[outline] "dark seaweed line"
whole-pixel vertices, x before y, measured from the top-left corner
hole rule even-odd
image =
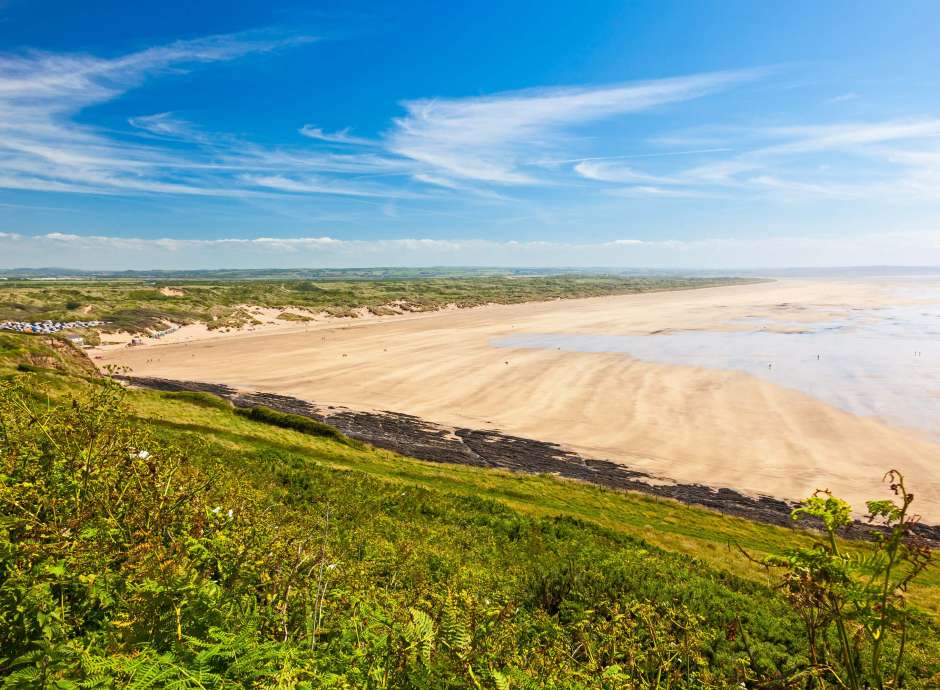
[[[279,411],[306,416],[336,427],[348,436],[403,455],[423,460],[501,469],[534,474],[551,474],[614,489],[633,491],[712,509],[724,514],[785,527],[795,527],[790,515],[795,504],[767,496],[751,497],[729,488],[716,488],[699,484],[664,484],[651,475],[635,471],[612,461],[583,457],[551,443],[491,431],[448,427],[431,423],[414,416],[395,412],[362,412],[339,407],[323,406],[290,396],[268,393],[242,393],[227,385],[144,377],[114,376],[132,385],[167,392],[190,391],[209,392],[229,400],[237,407],[263,405]],[[873,538],[881,529],[857,520],[846,529],[846,536],[853,538]],[[919,535],[940,545],[940,527],[920,524],[915,527]]]

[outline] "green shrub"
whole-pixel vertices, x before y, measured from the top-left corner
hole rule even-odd
[[[236,408],[235,413],[255,421],[301,432],[310,435],[332,439],[357,448],[363,447],[362,443],[350,438],[334,427],[325,423],[304,416],[281,412],[265,406],[255,406],[246,408]]]
[[[0,333],[0,354],[13,354],[19,352],[21,348],[21,340],[22,336],[17,336],[10,334],[6,334]]]
[[[162,393],[162,397],[173,400],[178,400],[202,407],[224,410],[233,410],[232,402],[209,392],[197,391],[172,391]]]
[[[304,315],[291,312],[282,312],[276,317],[280,320],[299,322],[309,322],[314,320],[313,318],[307,315]]]
[[[170,298],[160,292],[155,288],[149,288],[147,289],[138,289],[132,290],[127,293],[127,298],[131,300],[156,301],[169,301]]]

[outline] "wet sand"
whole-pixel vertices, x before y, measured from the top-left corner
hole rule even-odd
[[[764,284],[484,308],[372,320],[333,320],[207,339],[100,351],[97,363],[129,365],[135,375],[223,383],[245,390],[279,393],[360,410],[388,410],[415,415],[436,423],[478,429],[498,429],[509,434],[556,443],[586,457],[618,461],[638,471],[679,482],[731,487],[749,493],[795,499],[826,486],[861,507],[863,500],[884,495],[881,475],[892,466],[904,471],[917,497],[916,506],[928,521],[940,523],[940,443],[929,431],[850,412],[786,385],[786,380],[771,382],[745,372],[635,358],[626,353],[538,347],[494,347],[495,343],[522,335],[649,336],[677,330],[748,332],[759,319],[762,328],[783,332],[849,315],[854,310],[923,304],[928,288],[908,281],[782,281]]]

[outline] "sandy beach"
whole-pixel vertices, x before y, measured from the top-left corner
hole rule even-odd
[[[495,346],[520,334],[657,337],[683,331],[746,332],[759,329],[785,334],[868,310],[936,302],[940,284],[905,281],[780,281],[761,284],[481,308],[368,319],[325,319],[260,328],[252,332],[209,334],[201,327],[187,327],[158,342],[135,347],[111,346],[91,352],[97,364],[129,365],[135,375],[223,383],[246,390],[279,393],[360,410],[386,410],[412,414],[437,423],[487,429],[558,443],[586,456],[613,460],[669,480],[728,487],[795,500],[818,488],[829,488],[860,507],[865,499],[884,496],[881,475],[892,467],[903,470],[917,498],[915,505],[928,522],[940,523],[940,440],[930,430],[874,415],[856,414],[781,382],[772,382],[743,371],[638,358],[624,352],[576,351],[567,348]]]

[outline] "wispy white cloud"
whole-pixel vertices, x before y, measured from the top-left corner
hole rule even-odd
[[[184,69],[196,64],[229,60],[255,53],[272,51],[315,40],[307,37],[278,38],[255,33],[220,36],[178,42],[114,58],[34,52],[0,55],[0,188],[104,195],[159,194],[238,198],[250,198],[265,194],[296,193],[365,196],[383,195],[380,187],[357,188],[357,183],[342,180],[327,184],[301,183],[296,176],[323,174],[341,175],[382,172],[398,169],[404,175],[412,168],[390,156],[263,148],[227,135],[209,133],[171,112],[140,115],[129,118],[130,129],[126,134],[75,122],[75,115],[88,107],[110,101],[154,75]],[[325,138],[350,143],[361,141],[343,132]],[[401,195],[393,188],[388,188],[388,196]],[[285,181],[294,178],[293,188]]]
[[[406,116],[396,119],[386,142],[391,151],[429,166],[447,177],[503,184],[534,184],[539,180],[524,166],[551,147],[549,143],[570,128],[617,116],[702,97],[759,75],[754,70],[704,74],[646,82],[613,86],[525,90],[472,98],[405,101]]]
[[[545,156],[550,152],[577,149],[579,127],[664,104],[695,99],[760,75],[753,72],[730,72],[611,87],[521,91],[464,99],[428,99],[404,103],[408,115],[397,119],[385,142],[390,151],[426,165],[431,171],[417,173],[414,178],[451,188],[469,182],[502,185],[555,185],[571,183],[562,174],[567,164],[577,178],[600,184],[605,194],[635,199],[726,198],[722,192],[793,199],[855,199],[872,193],[925,198],[939,196],[926,183],[936,178],[928,162],[902,164],[890,146],[917,141],[931,148],[940,137],[940,120],[930,119],[815,124],[790,126],[720,127],[720,135],[665,134],[645,141],[661,150],[602,156]],[[658,159],[651,169],[642,158]]]
[[[422,198],[419,194],[405,190],[397,190],[385,188],[372,187],[361,184],[357,185],[351,185],[331,180],[311,177],[291,178],[279,175],[247,175],[243,178],[246,183],[260,187],[289,193],[304,194],[323,194],[343,196],[375,197],[380,198]]]
[[[626,198],[645,198],[650,199],[654,198],[667,199],[700,199],[715,198],[715,194],[700,190],[672,187],[664,187],[653,185],[635,185],[626,187],[619,187],[605,190],[608,195]]]
[[[582,177],[597,181],[621,183],[637,183],[676,184],[680,181],[673,178],[654,175],[638,171],[630,167],[608,161],[590,160],[584,160],[574,165],[574,171]]]
[[[403,112],[382,135],[358,136],[350,126],[333,131],[311,124],[284,132],[285,145],[258,145],[245,137],[210,131],[178,112],[139,113],[127,118],[127,128],[106,129],[83,123],[81,111],[116,99],[155,76],[285,48],[313,39],[254,33],[182,41],[116,57],[28,52],[0,54],[0,189],[115,196],[166,195],[246,200],[285,215],[302,207],[304,197],[336,197],[322,200],[328,212],[362,209],[357,221],[415,220],[429,217],[483,219],[493,225],[548,224],[595,203],[607,210],[699,199],[703,205],[741,198],[840,202],[874,198],[915,202],[940,202],[940,119],[930,117],[863,122],[813,122],[790,125],[703,123],[670,131],[671,115],[705,96],[728,98],[731,88],[762,77],[766,71],[750,70],[698,74],[636,83],[529,89],[463,98],[426,98],[402,102]],[[655,131],[632,127],[631,115],[660,109]],[[487,214],[486,203],[505,212]]]
[[[827,103],[839,103],[857,100],[862,96],[854,92],[847,92],[828,99]]]
[[[607,192],[630,197],[676,196],[719,197],[713,193],[723,190],[736,195],[774,196],[791,200],[847,200],[868,198],[940,200],[940,119],[921,119],[742,128],[738,137],[749,146],[740,150],[727,149],[727,155],[709,156],[710,160],[689,166],[680,158],[675,165],[667,166],[667,174],[646,172],[639,164],[624,165],[604,160],[595,162],[588,159],[574,166],[574,171],[582,177],[609,184],[626,183],[636,185]],[[920,149],[912,152],[911,145],[918,145]]]
[[[504,194],[494,191],[490,188],[455,180],[435,174],[421,172],[412,174],[412,178],[416,181],[424,184],[443,188],[482,199],[499,202],[509,201],[512,198]]]
[[[863,197],[863,190],[846,184],[830,184],[809,183],[791,179],[781,179],[773,175],[764,174],[747,178],[746,183],[754,188],[772,190],[793,198],[830,198],[857,199]]]
[[[365,138],[354,136],[350,133],[350,128],[345,128],[335,132],[326,132],[321,128],[307,124],[299,130],[300,134],[306,137],[317,140],[332,143],[353,145],[360,146],[372,146],[378,144],[375,141]]]
[[[564,159],[545,159],[532,161],[532,165],[553,166],[586,162],[654,158],[659,158],[681,156],[689,156],[730,152],[735,149],[729,147],[714,147],[710,148],[687,150],[672,150],[605,156],[595,156]]]
[[[253,52],[272,50],[287,43],[280,40],[264,40],[241,36],[220,36],[195,41],[181,42],[110,59],[81,55],[62,55],[34,52],[18,55],[0,55],[0,163],[6,173],[1,183],[7,186],[54,191],[98,191],[106,193],[122,190],[141,191],[144,187],[169,184],[173,190],[197,190],[199,185],[159,180],[159,172],[173,161],[165,154],[137,144],[115,142],[92,127],[75,123],[71,118],[84,108],[111,100],[147,77],[175,66],[229,59]],[[166,114],[139,121],[139,126],[170,127]]]
[[[940,119],[929,118],[917,120],[870,122],[859,122],[819,125],[766,128],[766,135],[790,140],[784,143],[761,149],[760,154],[788,154],[827,151],[839,151],[858,152],[867,146],[891,142],[940,138]]]
[[[416,173],[412,176],[416,181],[427,184],[455,190],[459,190],[463,188],[460,184],[448,178],[426,173]]]
[[[187,141],[192,141],[205,143],[209,141],[210,137],[201,131],[193,124],[169,112],[157,113],[157,114],[137,116],[128,119],[128,123],[133,127],[156,136]]]

